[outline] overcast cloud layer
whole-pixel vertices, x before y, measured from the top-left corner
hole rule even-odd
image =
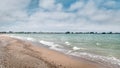
[[[120,0],[0,0],[0,31],[58,31],[96,31],[100,32],[103,31],[107,31],[120,32]]]

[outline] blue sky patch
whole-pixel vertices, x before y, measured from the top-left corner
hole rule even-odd
[[[35,10],[36,12],[39,7],[39,0],[31,0],[29,5],[27,9],[28,9],[28,13],[31,14],[35,12]]]
[[[72,4],[78,1],[79,0],[68,0],[70,1],[66,0],[56,0],[57,3],[61,3],[64,7],[65,8],[69,8],[71,5]]]

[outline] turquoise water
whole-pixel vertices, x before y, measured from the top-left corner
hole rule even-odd
[[[80,57],[93,61],[94,61],[102,64],[107,63],[105,64],[111,66],[111,68],[120,68],[120,34],[15,34],[10,36],[15,37],[16,37],[20,39],[24,39],[40,43],[41,44],[43,44],[43,46],[48,46],[48,48],[62,52],[69,55]]]

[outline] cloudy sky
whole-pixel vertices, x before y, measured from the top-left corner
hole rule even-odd
[[[120,0],[0,0],[0,31],[58,31],[56,32],[61,31],[96,31],[100,32],[103,31],[107,31],[120,32]]]

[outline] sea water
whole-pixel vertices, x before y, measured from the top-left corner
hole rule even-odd
[[[42,44],[44,45],[42,46],[46,46],[51,49],[56,50],[69,55],[79,57],[92,61],[102,64],[103,64],[110,67],[111,68],[120,68],[120,34],[13,34],[9,36],[14,37],[21,39],[30,40],[28,41],[36,42]]]

